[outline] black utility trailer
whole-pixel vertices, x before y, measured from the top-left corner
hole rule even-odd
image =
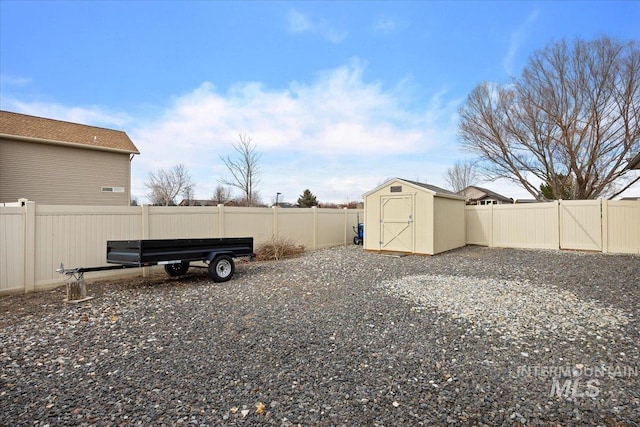
[[[107,250],[106,259],[107,263],[115,265],[96,267],[65,269],[62,264],[57,271],[81,281],[85,272],[90,272],[162,265],[168,275],[174,277],[186,274],[191,262],[201,261],[207,263],[209,275],[214,282],[224,282],[230,280],[235,270],[234,257],[253,257],[253,237],[246,238],[230,238],[131,240],[107,241]]]

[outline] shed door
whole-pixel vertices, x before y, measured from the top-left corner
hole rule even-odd
[[[404,195],[400,196],[382,196],[380,200],[380,250],[384,250],[414,253],[413,240],[413,235],[414,231],[413,222],[413,195]]]

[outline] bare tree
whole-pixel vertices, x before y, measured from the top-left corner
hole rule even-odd
[[[214,191],[214,193],[211,200],[217,204],[224,204],[229,202],[232,198],[231,192],[228,188],[221,184],[218,184]]]
[[[469,160],[465,160],[463,161],[456,161],[453,166],[447,169],[445,176],[445,180],[451,190],[455,192],[459,192],[468,186],[476,184],[478,180],[478,175],[475,169],[475,166],[473,162]]]
[[[194,186],[191,177],[183,164],[173,166],[170,170],[161,169],[151,172],[145,185],[149,190],[148,197],[152,204],[165,206],[174,205],[176,197],[181,194],[190,197],[193,193]]]
[[[189,186],[191,187],[187,188],[181,193],[183,198],[187,201],[187,206],[196,206],[197,204],[197,200],[195,200],[195,190],[193,186]]]
[[[616,185],[628,185],[631,178],[622,176],[629,157],[640,148],[640,51],[636,42],[621,43],[605,37],[592,41],[577,40],[571,45],[564,41],[554,43],[531,55],[522,75],[505,87],[484,82],[473,90],[460,110],[460,136],[463,147],[479,156],[479,170],[489,179],[505,178],[521,185],[540,201],[545,198],[536,182],[541,182],[547,186],[555,199],[566,196],[567,182],[571,182],[571,197],[577,199],[593,199],[613,192]]]
[[[220,157],[231,174],[230,178],[221,180],[221,183],[234,187],[242,191],[244,203],[248,206],[253,206],[258,201],[259,197],[256,191],[256,187],[259,182],[259,174],[260,172],[258,162],[261,156],[256,150],[256,146],[252,143],[252,139],[244,134],[240,134],[238,143],[234,144],[233,147],[239,157],[233,160],[230,156]]]

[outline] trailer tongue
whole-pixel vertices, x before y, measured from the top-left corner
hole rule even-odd
[[[56,271],[81,281],[85,272],[90,272],[143,267],[157,265],[164,265],[165,272],[170,276],[174,277],[186,274],[191,262],[201,261],[207,264],[209,275],[214,282],[224,282],[231,279],[235,270],[233,258],[242,257],[248,257],[253,258],[253,237],[245,238],[172,239],[107,241],[107,251],[106,262],[115,265],[95,267],[65,269],[62,264]]]

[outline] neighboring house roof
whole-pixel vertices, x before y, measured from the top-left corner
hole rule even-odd
[[[219,204],[215,201],[206,199],[183,199],[179,204],[179,206],[216,206]]]
[[[123,152],[134,154],[140,154],[138,150],[126,133],[121,131],[62,121],[32,116],[0,110],[0,137],[23,141],[76,146],[84,148]]]
[[[507,197],[488,189],[476,186],[469,186],[457,193],[458,195],[462,195],[466,197],[470,190],[476,190],[477,195],[480,195],[480,197],[474,197],[470,200],[481,200],[485,198],[488,198],[496,200],[507,203],[513,203],[512,199]]]
[[[626,168],[627,169],[629,170],[634,169],[640,169],[640,151],[629,163]]]

